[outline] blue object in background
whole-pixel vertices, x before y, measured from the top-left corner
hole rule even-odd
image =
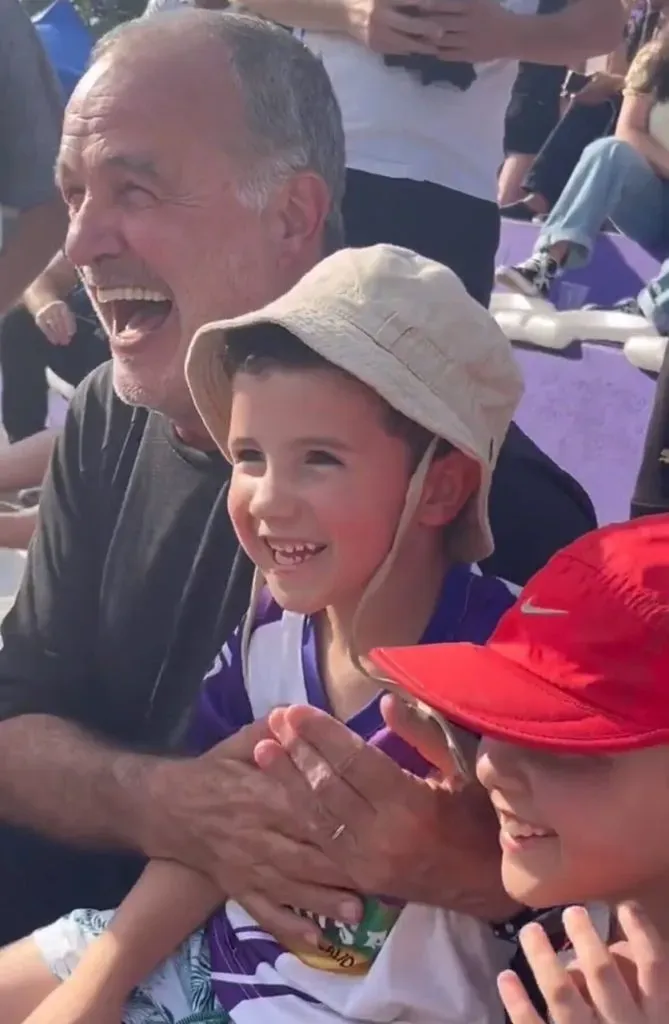
[[[33,22],[59,78],[66,97],[70,95],[87,66],[93,43],[93,36],[70,0],[55,0],[52,4],[33,18]]]

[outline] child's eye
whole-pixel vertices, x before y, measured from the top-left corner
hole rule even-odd
[[[343,465],[342,461],[331,453],[323,450],[310,450],[306,456],[307,463],[311,465],[322,465],[341,466]]]
[[[250,448],[243,448],[232,451],[232,456],[235,463],[251,462],[255,463],[261,461],[263,457],[261,452],[259,450]]]

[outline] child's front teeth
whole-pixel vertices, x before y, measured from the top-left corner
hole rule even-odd
[[[275,562],[282,565],[291,565],[298,564],[317,553],[320,549],[318,545],[304,544],[299,545],[288,545],[280,547],[270,546]]]

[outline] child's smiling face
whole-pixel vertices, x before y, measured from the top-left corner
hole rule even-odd
[[[479,746],[477,777],[488,791],[499,818],[503,883],[509,894],[524,904],[539,907],[592,900],[612,902],[653,892],[658,883],[669,881],[669,747],[662,746],[612,755],[572,755],[543,752],[488,739]]]
[[[360,382],[333,368],[283,368],[275,366],[258,372],[239,371],[234,374],[229,440],[233,469],[229,495],[229,511],[241,544],[263,575],[275,600],[286,609],[309,615],[330,606],[355,609],[365,589],[392,547],[415,463],[408,441],[388,428],[388,409],[377,395]],[[417,536],[430,527],[432,548],[440,542],[437,530],[455,514],[473,486],[470,460],[457,451],[430,467],[420,504],[401,544],[398,563],[405,557],[426,557],[424,544],[416,543]],[[445,477],[453,478],[453,486],[443,487]]]
[[[367,389],[339,373],[323,370],[270,370],[260,374],[240,372],[235,375],[229,438],[233,467],[228,506],[238,537],[251,559],[259,567],[274,598],[286,609],[308,614],[359,594],[388,553],[405,499],[410,470],[408,450],[402,439],[390,436],[384,428],[378,402]]]

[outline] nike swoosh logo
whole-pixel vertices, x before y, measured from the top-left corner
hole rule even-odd
[[[521,606],[521,613],[529,615],[542,615],[546,616],[565,615],[569,614],[567,610],[536,606],[531,599],[526,599]]]

